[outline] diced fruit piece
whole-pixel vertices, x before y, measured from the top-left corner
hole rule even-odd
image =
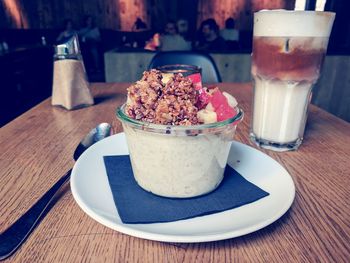
[[[215,110],[212,104],[209,102],[206,107],[205,109],[209,111],[215,111]]]
[[[233,96],[226,92],[221,93],[225,96],[230,107],[235,108],[238,104],[236,100]]]
[[[218,87],[212,85],[207,87],[206,87],[209,94],[211,95],[218,90]]]
[[[196,106],[200,109],[202,109],[208,104],[210,99],[210,95],[206,93],[204,89],[200,89],[202,90],[199,90],[199,100]]]
[[[206,109],[201,109],[203,110],[198,111],[197,116],[199,120],[200,121],[206,124],[210,123],[214,123],[217,122],[217,115],[214,111],[210,111]]]
[[[217,115],[217,121],[221,121],[234,117],[236,114],[236,110],[230,106],[228,100],[225,95],[218,90],[214,91],[210,99],[210,103],[211,103]]]
[[[217,90],[213,92],[211,98],[210,97],[210,102],[214,108],[215,109],[216,109],[221,105],[229,106],[226,98],[217,88]]]
[[[217,121],[223,121],[233,117],[237,114],[236,113],[234,109],[228,106],[220,105],[216,110],[217,117]]]
[[[173,73],[162,73],[162,80],[163,84],[165,84],[173,77]]]
[[[204,108],[208,103],[209,101],[209,96],[210,96],[203,87],[202,84],[201,77],[200,73],[194,73],[196,74],[189,75],[188,78],[192,80],[192,84],[193,83],[196,90],[198,91],[199,95],[199,100],[196,106],[200,109]]]
[[[195,87],[202,88],[202,84],[201,77],[200,73],[194,73],[196,74],[192,74],[187,77],[190,79],[191,79],[193,84],[195,84]],[[198,85],[199,84],[201,85]]]
[[[128,97],[127,95],[127,100],[126,104],[129,105],[134,105],[135,103],[134,98],[133,100],[131,96],[130,93]]]

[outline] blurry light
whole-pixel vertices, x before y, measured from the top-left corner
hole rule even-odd
[[[11,16],[17,27],[18,28],[27,28],[28,26],[28,24],[27,19],[22,16],[21,18],[21,9],[18,3],[18,1],[14,0],[4,0],[4,4]]]
[[[324,11],[325,6],[326,2],[326,0],[317,0],[316,5],[316,9],[314,10],[319,11]]]
[[[305,10],[306,2],[306,0],[296,0],[295,5],[295,10]],[[316,0],[316,5],[315,10],[318,11],[324,11],[324,8],[327,0]]]
[[[295,10],[305,10],[306,2],[306,0],[296,0],[295,3]]]

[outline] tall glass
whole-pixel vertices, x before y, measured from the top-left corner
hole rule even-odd
[[[296,150],[302,143],[307,116],[307,110],[311,99],[312,89],[319,77],[321,68],[327,48],[329,37],[335,17],[335,13],[328,12],[306,11],[264,10],[254,14],[254,29],[252,61],[252,74],[254,86],[253,115],[250,134],[251,138],[258,146],[277,151]]]

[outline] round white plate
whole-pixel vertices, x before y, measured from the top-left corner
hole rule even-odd
[[[73,169],[71,177],[71,187],[74,198],[83,211],[100,223],[115,230],[133,236],[146,239],[169,242],[202,242],[226,239],[244,235],[260,229],[272,223],[282,216],[289,208],[294,200],[295,192],[295,186],[288,172],[278,163],[268,156],[253,148],[238,142],[233,142],[230,153],[228,163],[249,181],[270,193],[270,195],[250,204],[227,211],[180,221],[165,223],[143,224],[126,224],[122,223],[114,203],[103,161],[103,155],[122,155],[129,154],[124,134],[120,133],[107,138],[90,147],[78,160]]]

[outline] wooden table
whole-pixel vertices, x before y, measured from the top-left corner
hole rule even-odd
[[[300,149],[294,152],[278,153],[262,150],[283,165],[292,176],[296,186],[296,195],[294,203],[288,212],[276,222],[261,230],[238,238],[215,242],[188,244],[165,243],[140,239],[116,232],[96,222],[83,212],[74,201],[68,185],[62,191],[53,208],[18,252],[8,259],[8,262],[228,262],[232,261],[245,262],[350,262],[350,209],[349,205],[350,187],[350,124],[313,106],[310,110],[309,119],[304,141]],[[0,129],[0,178],[1,182],[0,195],[0,232],[8,227],[22,214],[57,180],[73,166],[72,154],[79,141],[92,127],[101,122],[111,122],[115,133],[122,131],[120,124],[115,117],[115,108],[125,100],[125,90],[128,84],[93,84],[93,90],[97,103],[92,107],[71,111],[67,111],[50,105],[50,100],[45,101]],[[252,90],[250,84],[236,84],[222,83],[220,87],[234,94],[245,112],[244,122],[239,126],[236,139],[246,144],[253,146],[248,137],[248,132],[251,115],[251,104]]]

